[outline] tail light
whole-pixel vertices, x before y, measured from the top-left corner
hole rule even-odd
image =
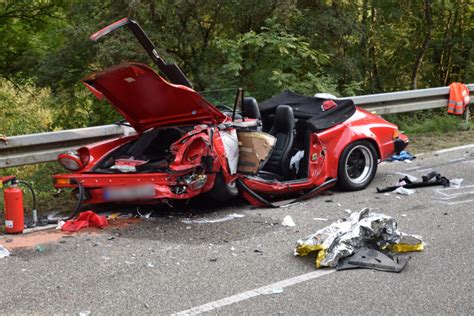
[[[77,171],[83,168],[84,167],[84,163],[82,159],[81,160],[81,155],[76,151],[69,151],[69,152],[58,155],[58,160],[59,164],[63,166],[66,169],[72,171]]]

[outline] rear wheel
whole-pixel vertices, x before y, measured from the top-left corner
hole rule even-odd
[[[226,182],[223,175],[219,172],[216,176],[214,187],[209,192],[210,196],[215,200],[222,202],[229,200],[237,196],[238,194],[238,189],[235,181],[231,183],[226,183]]]
[[[351,191],[361,190],[367,187],[374,178],[377,168],[377,152],[373,144],[368,141],[356,141],[356,142],[349,144],[342,153],[339,160],[338,171],[338,186],[344,190]]]

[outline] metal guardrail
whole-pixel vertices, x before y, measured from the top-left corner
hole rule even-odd
[[[397,92],[376,94],[342,98],[340,99],[352,99],[356,105],[360,106],[365,109],[380,115],[402,113],[430,109],[447,107],[447,103],[449,94],[449,87],[439,87],[436,88],[413,90]],[[467,84],[471,96],[474,94],[474,84]],[[471,103],[474,103],[474,98],[471,98]]]
[[[134,130],[128,127],[116,125],[103,125],[94,127],[25,135],[9,137],[7,143],[0,141],[0,168],[11,167],[52,161],[56,160],[58,154],[77,148],[83,145],[109,138],[117,137],[135,132]],[[342,99],[351,99],[358,105],[366,109],[379,115],[408,112],[429,109],[447,107],[447,103],[449,91],[449,87],[434,88],[369,95],[341,98]],[[471,96],[474,94],[474,84],[468,84]],[[474,103],[474,97],[471,97],[472,103]]]
[[[80,146],[109,138],[123,136],[124,134],[134,132],[133,128],[117,125],[106,125],[102,126],[66,130],[62,131],[31,134],[9,137],[7,142],[0,142],[0,168],[11,167],[52,161],[56,160],[58,154],[63,153],[69,150],[76,149]]]

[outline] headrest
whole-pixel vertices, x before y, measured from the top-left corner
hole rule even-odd
[[[273,127],[274,132],[282,132],[293,131],[295,123],[294,118],[293,110],[290,106],[286,105],[279,105],[276,110],[274,122]]]
[[[249,118],[261,119],[261,117],[259,109],[258,104],[255,98],[251,97],[245,97],[243,101],[243,109],[242,107],[243,116]]]

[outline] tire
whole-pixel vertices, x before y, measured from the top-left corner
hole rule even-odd
[[[338,187],[346,191],[355,191],[365,189],[370,184],[374,177],[377,169],[377,162],[378,156],[377,151],[372,143],[368,141],[357,141],[348,145],[343,151],[340,157],[338,165],[338,179],[337,183]]]
[[[209,192],[209,194],[214,200],[222,202],[229,200],[236,197],[238,194],[238,189],[236,183],[234,182],[231,184],[226,183],[226,182],[223,175],[219,172],[216,176],[214,187]]]

